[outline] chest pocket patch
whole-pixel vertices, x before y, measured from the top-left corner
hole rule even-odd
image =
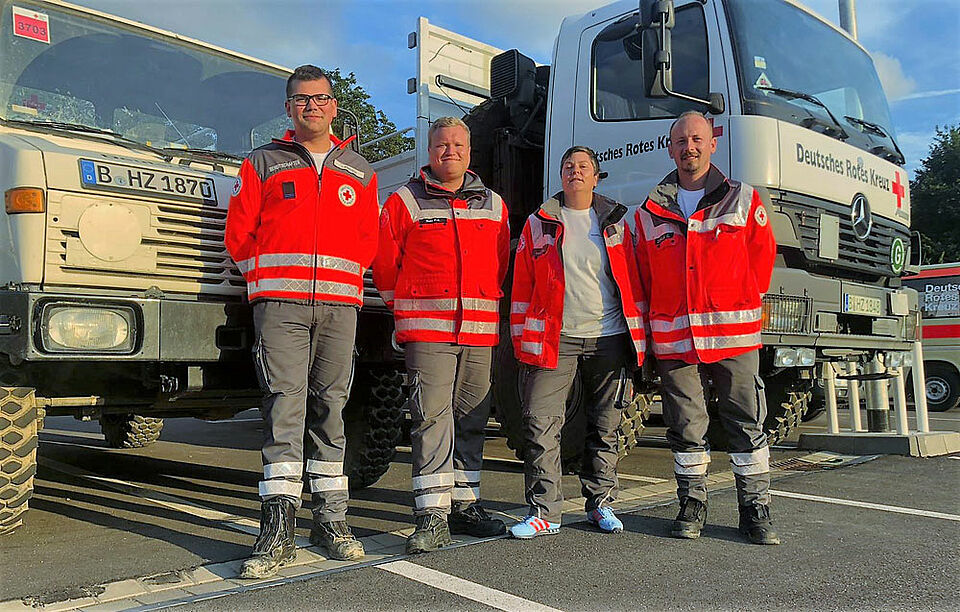
[[[282,183],[282,191],[284,199],[294,199],[296,196],[295,183],[291,181],[287,181]]]
[[[668,240],[671,240],[671,245],[675,234],[672,232],[667,232],[655,238],[655,246],[660,247],[662,243]]]
[[[418,221],[420,227],[425,227],[433,225],[438,225],[445,226],[447,222],[447,218],[429,218],[425,219],[422,219]]]

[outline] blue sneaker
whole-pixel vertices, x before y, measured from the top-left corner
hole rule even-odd
[[[520,539],[530,539],[541,535],[554,534],[558,533],[561,526],[560,523],[553,523],[532,515],[526,517],[524,520],[515,524],[510,528],[510,532],[513,537]]]
[[[622,522],[618,519],[610,507],[605,506],[593,510],[587,513],[587,520],[591,523],[597,525],[600,530],[607,533],[618,533],[622,532],[624,527]]]

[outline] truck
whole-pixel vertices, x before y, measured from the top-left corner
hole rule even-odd
[[[925,375],[925,391],[928,408],[933,411],[946,411],[960,406],[960,262],[922,265],[918,274],[905,278],[904,283],[918,292],[920,308],[922,314],[921,337]]]
[[[5,196],[0,266],[0,533],[22,523],[36,472],[38,431],[46,414],[99,420],[109,446],[142,446],[155,440],[166,417],[226,418],[259,402],[250,354],[252,331],[244,281],[222,246],[228,197],[242,156],[287,128],[280,97],[289,69],[188,38],[56,0],[0,0],[0,180]],[[406,84],[417,108],[414,148],[377,163],[381,201],[425,164],[429,122],[443,115],[463,116],[472,131],[473,168],[508,204],[515,239],[527,215],[559,189],[559,159],[566,147],[586,143],[600,155],[604,175],[598,190],[632,207],[641,204],[652,186],[673,168],[666,151],[670,122],[688,108],[708,112],[720,144],[713,160],[727,175],[754,185],[763,198],[779,244],[774,280],[764,302],[762,373],[766,381],[771,441],[781,440],[801,421],[819,368],[853,362],[874,377],[903,362],[918,329],[917,296],[900,281],[917,256],[909,230],[909,189],[880,82],[868,53],[849,35],[790,0],[621,1],[563,20],[548,65],[539,65],[516,49],[504,51],[435,26],[422,17],[407,44],[417,52],[417,75]],[[402,425],[403,384],[402,349],[391,339],[392,320],[367,275],[357,338],[357,374],[345,415],[347,437],[345,467],[353,487],[373,484],[391,464]],[[505,329],[492,372],[494,410],[511,448],[522,455],[517,367]],[[649,367],[637,374],[631,399],[625,403],[619,439],[622,452],[637,444],[645,416],[656,401],[656,380]],[[574,470],[582,441],[582,396],[576,383],[568,399],[562,452],[566,469]],[[722,434],[713,431],[712,444],[722,447]]]
[[[253,335],[245,282],[222,244],[227,207],[242,157],[289,127],[282,100],[289,69],[121,18],[55,0],[1,0],[0,11],[0,186],[6,198],[0,226],[0,431],[0,533],[10,532],[24,521],[36,471],[38,435],[46,416],[67,415],[99,422],[108,447],[142,447],[157,440],[166,417],[226,418],[260,404],[250,351]],[[400,400],[396,369],[374,367],[359,372],[347,419],[347,471],[360,486],[379,477],[392,459],[400,424]],[[366,337],[383,328],[373,310],[364,326]],[[395,352],[386,344],[387,357],[375,355],[376,364],[388,363]]]
[[[502,50],[436,26],[422,17],[407,44],[417,52],[417,76],[408,81],[408,93],[417,96],[416,149],[376,165],[384,190],[395,188],[427,161],[426,136],[430,121],[442,115],[462,116],[471,129],[472,169],[507,202],[513,236],[517,237],[527,216],[560,187],[560,157],[570,145],[588,145],[598,153],[603,173],[597,190],[631,207],[640,206],[653,186],[674,168],[666,150],[671,122],[686,110],[702,111],[711,120],[718,147],[712,161],[728,176],[754,186],[762,197],[778,242],[776,266],[769,292],[763,298],[763,345],[761,363],[769,413],[765,426],[772,444],[783,439],[801,423],[822,367],[858,368],[853,377],[875,380],[907,361],[919,322],[916,292],[904,286],[901,276],[919,263],[918,237],[910,232],[909,183],[880,80],[869,53],[849,34],[792,0],[623,0],[562,20],[549,65],[541,65],[517,49]],[[508,334],[501,334],[493,375],[494,410],[511,447],[522,455],[517,371]],[[637,375],[633,408],[624,414],[621,443],[635,445],[641,419],[656,401],[656,381],[648,368]],[[576,434],[579,394],[576,384],[567,403],[568,424],[563,435],[563,458],[575,460],[582,437]],[[724,433],[714,426],[709,435],[713,447],[723,448]]]

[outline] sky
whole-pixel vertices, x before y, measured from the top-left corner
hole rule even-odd
[[[400,128],[412,126],[415,114],[415,97],[406,93],[406,79],[415,76],[415,51],[407,49],[407,34],[415,30],[418,16],[426,16],[432,23],[503,49],[517,48],[541,63],[550,63],[553,42],[564,15],[581,14],[606,3],[600,0],[107,0],[71,0],[76,3],[175,32],[292,68],[305,62],[356,74],[358,82],[371,96],[371,101]],[[960,46],[956,42],[960,24],[960,0],[856,0],[859,42],[871,53],[886,91],[897,137],[911,173],[928,152],[937,126],[960,124]],[[830,21],[839,25],[838,0],[797,0]]]

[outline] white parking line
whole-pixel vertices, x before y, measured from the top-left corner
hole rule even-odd
[[[403,560],[399,560],[377,566],[378,568],[434,588],[454,594],[503,611],[514,612],[536,611],[543,612],[561,612],[557,609],[547,606],[507,593],[451,575]]]
[[[896,513],[943,519],[960,522],[960,515],[929,511],[903,507],[848,500],[776,490],[769,490],[770,495],[810,501],[878,510]]]
[[[619,473],[617,475],[618,479],[623,480],[641,482],[649,484],[657,484],[665,482],[669,480],[661,478]]]
[[[947,457],[950,459],[960,460],[960,456],[956,455],[952,456]]]
[[[237,531],[255,536],[259,534],[259,522],[250,519],[214,510],[193,502],[160,492],[156,491],[122,480],[101,476],[78,467],[68,465],[52,459],[41,457],[40,462],[45,466],[55,470],[104,485],[119,492],[134,496],[158,506],[218,523]],[[305,539],[300,538],[302,544],[306,545]]]

